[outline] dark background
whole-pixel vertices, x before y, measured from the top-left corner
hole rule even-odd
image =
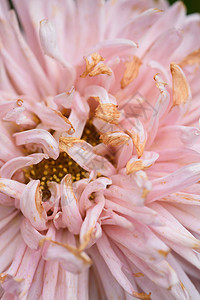
[[[187,8],[187,13],[200,12],[200,0],[185,0],[183,1]],[[174,0],[168,0],[171,4],[177,1]]]

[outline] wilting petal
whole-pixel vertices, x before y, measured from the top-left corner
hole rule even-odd
[[[188,84],[184,74],[180,67],[178,65],[172,64],[170,65],[171,69],[173,84],[173,106],[177,105],[186,104],[186,102],[190,101],[191,99],[191,92]]]
[[[139,159],[135,156],[130,159],[127,164],[126,167],[127,174],[129,174],[140,170],[144,170],[148,168],[157,160],[159,156],[157,153],[153,152],[144,152],[141,158]]]
[[[26,186],[26,187],[23,192],[20,201],[20,208],[25,217],[29,220],[34,227],[39,230],[43,230],[47,229],[46,220],[46,215],[44,209],[42,205],[42,201],[41,192],[39,186],[39,180],[31,180]]]
[[[125,122],[124,127],[125,125],[125,129],[128,126],[127,130],[126,130],[129,135],[132,139],[134,146],[135,146],[138,157],[139,158],[141,157],[144,151],[145,146],[146,142],[146,133],[142,124],[139,119],[133,119],[133,118],[129,121]]]

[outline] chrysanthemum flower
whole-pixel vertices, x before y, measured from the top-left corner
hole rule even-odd
[[[53,0],[43,1],[13,0],[16,11],[10,11],[5,0],[0,1],[0,135],[0,206],[0,277],[3,300],[30,299],[34,300],[75,299],[80,300],[120,299],[169,300],[200,299],[200,138],[199,120],[200,74],[200,16],[196,14],[187,16],[184,5],[179,1],[169,8],[166,1],[140,0]]]

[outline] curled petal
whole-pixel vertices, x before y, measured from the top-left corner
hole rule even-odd
[[[74,129],[68,118],[65,117],[60,111],[52,109],[46,106],[42,103],[36,103],[35,107],[34,105],[34,110],[35,112],[42,121],[44,125],[54,130],[59,131],[63,131],[68,133],[71,134],[74,132]]]
[[[20,201],[20,208],[25,217],[26,217],[35,228],[39,230],[43,230],[47,229],[46,220],[46,214],[42,205],[42,199],[41,192],[39,186],[40,181],[38,180],[31,180],[26,186],[26,187],[23,192]]]
[[[43,148],[44,151],[48,156],[54,158],[52,159],[57,159],[59,155],[59,150],[58,145],[56,141],[53,137],[48,131],[41,129],[33,129],[31,130],[30,130],[14,134],[14,135],[16,139],[16,144],[18,145],[22,145],[32,143],[40,144]]]
[[[112,180],[108,178],[102,177],[99,178],[91,182],[86,186],[81,195],[79,202],[79,204],[81,212],[81,213],[85,214],[84,213],[90,206],[91,208],[91,202],[89,201],[89,197],[93,192],[97,192],[103,190],[104,190],[108,187],[107,186],[112,184]]]
[[[2,177],[7,178],[11,178],[16,171],[25,167],[32,165],[37,164],[45,158],[46,159],[48,159],[48,155],[41,153],[37,153],[24,157],[20,157],[14,158],[5,163],[1,169],[1,171],[0,172]]]

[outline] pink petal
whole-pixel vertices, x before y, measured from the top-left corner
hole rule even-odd
[[[62,219],[64,224],[68,229],[68,230],[74,234],[79,234],[82,222],[82,219],[78,209],[78,205],[77,200],[74,194],[72,184],[71,175],[69,174],[62,179],[61,184],[61,205],[63,214],[62,215]]]
[[[88,208],[92,206],[90,200],[89,202],[89,197],[93,192],[97,192],[106,189],[108,185],[111,185],[112,181],[109,179],[105,177],[101,177],[91,182],[87,185],[83,191],[79,200],[79,204],[80,208],[82,214],[84,214],[85,210],[86,212]]]
[[[25,184],[12,180],[3,178],[0,178],[0,191],[5,194],[9,196],[13,197],[17,199],[20,199],[23,192],[26,186]]]
[[[12,178],[13,174],[18,170],[31,165],[36,164],[37,164],[45,158],[46,159],[49,157],[45,154],[41,153],[36,153],[25,157],[20,157],[14,158],[5,163],[1,169],[1,176],[5,178]]]
[[[200,164],[196,163],[197,164],[193,164],[185,166],[179,169],[173,173],[167,176],[157,179],[152,182],[153,186],[152,191],[148,194],[147,198],[147,202],[151,202],[175,192],[187,187],[199,181],[200,177]]]
[[[22,221],[21,230],[22,238],[23,238],[28,247],[34,250],[38,250],[39,249],[39,245],[40,241],[45,237],[37,231],[33,226],[28,219],[24,219],[23,223]]]
[[[44,259],[47,260],[59,261],[64,269],[76,274],[79,273],[90,266],[91,262],[90,258],[83,252],[79,251],[76,247],[69,245],[65,243],[49,240],[47,240],[48,246],[43,254]],[[59,238],[61,237],[62,233],[61,229],[57,234]]]
[[[35,228],[39,230],[43,230],[47,229],[46,220],[46,214],[42,205],[42,202],[39,185],[40,181],[38,180],[31,180],[26,186],[22,194],[20,201],[20,208],[25,217],[26,217]]]
[[[69,81],[68,85],[70,88],[75,78],[76,74],[75,70],[70,63],[65,60],[62,56],[57,46],[56,28],[55,28],[54,24],[50,21],[46,19],[45,19],[40,22],[40,29],[39,33],[40,35],[40,40],[44,53],[59,62],[64,67],[67,72],[68,78],[70,78],[70,83]]]
[[[83,140],[81,140],[73,138],[69,138],[61,137],[60,140],[60,145],[59,143],[60,150],[65,152],[71,157],[83,168],[88,171],[92,171],[93,169],[97,174],[98,172],[106,176],[108,176],[113,173],[115,172],[115,170],[113,166],[106,158],[96,155],[93,151],[93,147],[88,143]]]
[[[16,144],[18,145],[22,145],[32,143],[40,144],[43,148],[44,151],[48,156],[54,158],[52,159],[57,159],[59,155],[59,150],[58,145],[54,138],[53,137],[48,131],[41,129],[31,129],[33,130],[24,131],[19,133],[15,133],[14,135],[16,139]]]
[[[95,202],[96,200],[97,204],[89,208],[86,213],[86,216],[81,227],[80,234],[80,243],[82,248],[90,247],[99,237],[97,228],[96,228],[99,217],[104,207],[105,201],[103,195],[98,195],[100,196],[95,197]]]

